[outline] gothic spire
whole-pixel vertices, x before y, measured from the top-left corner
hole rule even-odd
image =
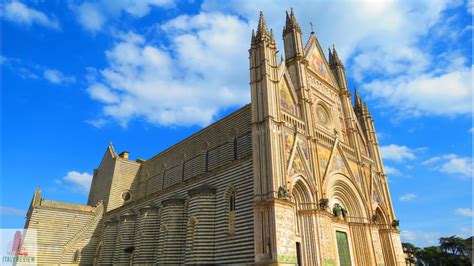
[[[340,66],[340,67],[344,68],[344,64],[343,66],[342,62],[339,57],[335,48],[335,46],[333,43],[333,50],[332,55],[333,57],[331,67],[336,67]]]
[[[256,43],[256,39],[255,32],[252,28],[251,44],[255,44]]]
[[[285,25],[283,34],[287,33],[286,32],[294,29],[300,33],[302,32],[298,22],[297,23],[296,17],[294,13],[293,8],[291,8],[290,13],[289,15],[287,11],[286,12],[286,23]]]
[[[354,98],[355,96],[354,102],[355,100],[355,107],[358,108],[362,107],[362,101],[358,91],[356,87],[355,89],[354,87],[355,94]]]
[[[262,37],[264,35],[268,35],[268,31],[267,26],[265,21],[264,16],[262,11],[260,11],[259,21],[258,24],[257,33],[257,37]]]

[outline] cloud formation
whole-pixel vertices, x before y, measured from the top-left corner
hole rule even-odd
[[[431,166],[434,170],[445,173],[462,177],[472,177],[473,171],[473,163],[472,158],[468,157],[462,157],[456,154],[445,154],[445,155],[433,157],[423,162],[422,161],[422,165]]]
[[[23,79],[43,79],[53,84],[57,85],[64,84],[68,84],[76,82],[76,78],[72,75],[67,75],[56,69],[53,69],[42,65],[30,63],[26,63],[19,59],[3,56],[1,56],[1,65],[10,70],[16,74]]]
[[[471,114],[471,67],[458,48],[449,46],[464,34],[471,32],[459,29],[462,25],[454,19],[448,20],[445,12],[462,4],[450,1],[426,1],[352,2],[329,3],[315,1],[298,3],[266,1],[257,5],[254,1],[229,1],[224,5],[214,0],[207,0],[202,3],[200,13],[196,15],[181,15],[158,26],[157,35],[142,35],[135,33],[132,39],[119,38],[113,47],[105,52],[110,66],[101,70],[97,83],[91,83],[88,91],[92,98],[104,103],[104,114],[117,120],[123,125],[134,118],[143,119],[157,125],[206,125],[222,111],[232,106],[246,103],[249,97],[247,53],[251,29],[256,26],[259,10],[263,5],[267,24],[279,35],[283,27],[285,7],[293,6],[306,37],[310,31],[309,22],[314,22],[316,33],[323,47],[336,43],[340,54],[345,62],[348,75],[364,85],[362,90],[371,101],[384,104],[384,109],[393,109],[396,117],[417,116],[450,116]],[[93,3],[84,2],[76,6],[79,20],[87,18],[83,25],[92,31],[99,31],[113,19],[125,14],[137,18],[147,15],[153,7],[169,7],[174,5],[171,1],[145,2],[135,7],[127,1],[111,9],[106,0]],[[432,51],[430,44],[423,43],[428,35],[433,39],[446,40],[446,33],[459,32],[449,35],[450,41],[446,53],[440,54]],[[282,38],[276,38],[279,50],[283,51]],[[352,16],[339,16],[348,12]],[[324,10],[316,15],[315,10]],[[210,93],[218,97],[207,97]],[[162,99],[171,101],[165,103]]]
[[[55,18],[49,17],[44,13],[40,11],[33,8],[29,7],[23,3],[16,1],[10,1],[12,2],[5,3],[2,8],[3,17],[7,20],[14,23],[25,26],[31,26],[34,24],[58,30],[60,27],[59,23]]]
[[[395,162],[400,162],[406,159],[411,160],[412,160],[416,158],[414,151],[406,146],[402,146],[394,144],[390,144],[390,145],[380,147],[381,154],[383,159],[397,161]]]
[[[438,240],[441,236],[441,234],[437,232],[412,231],[406,230],[401,230],[400,235],[403,243],[404,242],[409,242],[413,243],[414,242],[421,243],[425,246],[438,244]]]
[[[104,0],[92,2],[81,1],[82,3],[70,5],[77,15],[77,20],[84,29],[94,33],[102,30],[110,20],[115,20],[119,18],[123,15],[128,15],[135,18],[140,18],[146,15],[151,11],[152,7],[156,7],[169,8],[174,6],[174,0],[143,0],[139,1],[129,0],[122,1]]]
[[[393,167],[388,165],[384,165],[384,169],[386,174],[389,175],[399,176],[402,175],[401,172],[397,169]]]
[[[74,76],[69,76],[65,75],[61,72],[59,70],[51,69],[45,69],[43,73],[43,77],[50,82],[54,84],[71,83],[75,82],[76,80]]]
[[[161,29],[170,43],[169,49],[157,46],[136,33],[123,33],[118,35],[116,45],[106,52],[108,67],[100,71],[100,75],[90,85],[87,90],[90,96],[104,105],[103,111],[105,116],[111,117],[124,126],[133,118],[143,118],[149,122],[158,125],[207,125],[223,110],[230,107],[242,105],[249,101],[247,54],[248,44],[239,38],[249,32],[249,26],[237,17],[230,15],[202,13],[194,16],[180,16],[161,26]]]
[[[359,86],[369,99],[386,109],[393,109],[397,117],[445,115],[468,115],[472,113],[471,104],[472,92],[470,88],[472,70],[468,60],[460,55],[460,50],[465,49],[458,39],[470,35],[470,24],[449,16],[449,10],[463,5],[462,1],[425,0],[415,1],[367,1],[326,3],[318,1],[303,2],[277,1],[267,1],[257,4],[253,1],[229,1],[229,5],[221,5],[218,0],[206,0],[203,5],[203,9],[212,11],[217,10],[237,13],[253,23],[262,5],[268,25],[278,32],[282,29],[284,21],[284,9],[293,6],[304,33],[310,32],[309,21],[314,22],[316,35],[322,44],[323,48],[335,43],[342,58],[345,62],[348,75],[364,86]],[[435,43],[442,43],[447,46],[444,53],[435,50]],[[472,10],[472,3],[468,2],[468,11]],[[282,50],[281,40],[277,40],[280,50]],[[349,16],[341,16],[341,14],[352,14]]]
[[[457,215],[467,217],[474,217],[474,213],[472,209],[470,208],[458,208],[453,212]]]
[[[399,200],[400,198],[400,201],[410,201],[416,198],[417,196],[413,193],[408,193],[406,194],[405,194],[401,196],[400,196]]]
[[[62,184],[66,183],[71,189],[72,191],[76,191],[80,192],[84,194],[88,194],[89,192],[92,179],[93,176],[87,172],[81,173],[77,171],[70,171],[69,173],[60,180],[55,180],[57,184]]]

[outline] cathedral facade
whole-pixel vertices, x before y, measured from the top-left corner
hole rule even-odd
[[[334,47],[327,60],[313,32],[303,47],[302,32],[292,10],[287,16],[283,31],[284,57],[279,61],[273,32],[267,29],[262,13],[256,31],[252,33],[249,52],[251,103],[147,160],[130,160],[128,152],[116,153],[112,144],[108,146],[100,164],[94,173],[87,206],[42,199],[40,189],[35,192],[27,217],[25,228],[37,229],[38,235],[38,262],[48,264],[87,264],[102,265],[123,264],[150,265],[154,264],[319,265],[405,265],[398,227],[391,201],[372,117],[367,106],[356,91],[353,102],[346,81],[345,69]]]

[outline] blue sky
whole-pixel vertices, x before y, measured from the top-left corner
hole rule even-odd
[[[118,151],[129,150],[133,158],[148,158],[219,118],[249,102],[248,67],[248,52],[251,29],[255,27],[259,11],[263,9],[268,25],[274,30],[279,49],[283,50],[281,38],[285,10],[293,6],[307,40],[311,22],[323,47],[329,47],[334,43],[345,64],[350,88],[357,86],[374,117],[388,177],[392,199],[397,218],[401,220],[402,239],[422,246],[435,244],[440,236],[456,234],[465,237],[472,235],[472,97],[472,1],[297,1],[227,1],[225,6],[218,0],[190,1],[158,0],[140,1],[2,1],[2,50],[1,55],[2,77],[2,197],[0,206],[3,228],[22,227],[26,210],[36,187],[41,186],[44,198],[85,204],[92,171],[97,166],[110,140]]]

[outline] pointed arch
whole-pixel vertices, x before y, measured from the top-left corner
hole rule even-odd
[[[93,265],[96,266],[94,265],[99,265],[101,261],[99,260],[101,255],[103,245],[103,241],[101,241],[97,247],[94,254]]]
[[[312,188],[310,184],[304,176],[300,174],[298,174],[296,175],[290,179],[291,181],[290,185],[289,194],[293,196],[292,197],[296,196],[295,200],[299,203],[313,203],[315,202],[314,197],[316,195],[315,191]]]
[[[340,173],[337,173],[332,175],[326,179],[323,185],[325,193],[327,197],[330,201],[329,203],[331,207],[336,203],[338,203],[345,207],[348,212],[348,216],[352,217],[363,218],[368,219],[369,209],[362,197],[362,194],[352,179]]]
[[[316,265],[316,254],[312,251],[316,250],[315,242],[316,236],[315,234],[316,228],[311,212],[305,212],[305,210],[315,209],[315,194],[311,186],[304,176],[298,175],[291,179],[292,181],[290,188],[290,193],[292,201],[295,203],[294,210],[295,231],[296,239],[296,247],[300,261],[304,265]]]
[[[376,219],[375,220],[376,224],[389,224],[387,215],[385,213],[381,207],[382,206],[378,206],[375,210],[374,214]]]

